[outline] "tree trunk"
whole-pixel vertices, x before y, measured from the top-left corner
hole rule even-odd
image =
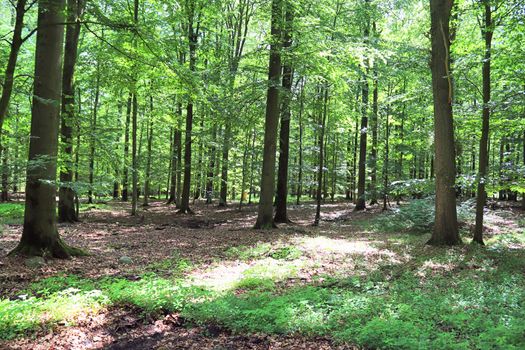
[[[9,201],[9,194],[8,190],[9,182],[8,151],[8,147],[4,146],[1,153],[2,159],[2,164],[1,168],[2,172],[1,177],[1,187],[0,201],[5,202]],[[0,135],[0,139],[2,137],[1,133]]]
[[[227,206],[227,199],[228,177],[229,153],[229,141],[231,137],[231,122],[228,118],[225,125],[224,138],[222,153],[221,174],[219,207],[223,207]]]
[[[482,132],[480,141],[478,178],[476,208],[476,220],[473,241],[483,245],[483,218],[485,203],[486,205],[487,195],[485,187],[488,163],[488,145],[490,122],[491,109],[490,105],[491,99],[491,52],[493,32],[492,13],[490,0],[484,0],[485,13],[484,28],[482,28],[482,32],[485,42],[485,53],[482,70],[483,80],[483,99]]]
[[[210,156],[208,168],[207,172],[206,193],[206,204],[211,204],[213,197],[213,191],[214,173],[216,157],[216,153],[217,131],[217,125],[213,123],[212,130],[212,142],[210,152]]]
[[[73,183],[73,125],[78,116],[75,116],[75,101],[74,78],[78,47],[78,42],[80,31],[80,24],[79,20],[82,15],[84,5],[82,0],[67,0],[67,18],[68,24],[66,27],[64,59],[62,83],[62,104],[61,127],[61,140],[64,145],[64,149],[65,167],[60,170],[60,183],[58,209],[58,218],[59,222],[74,222],[78,221],[74,205],[75,192],[72,187]]]
[[[432,59],[431,63],[434,105],[435,156],[436,189],[435,212],[435,222],[432,237],[428,243],[435,245],[452,245],[461,243],[458,231],[456,204],[455,181],[456,172],[455,159],[454,131],[452,109],[452,98],[453,94],[450,68],[450,38],[449,23],[453,1],[448,0],[430,1],[431,20]]]
[[[358,189],[356,205],[354,210],[358,211],[366,209],[365,187],[366,183],[366,164],[368,124],[368,109],[369,87],[367,74],[365,74],[362,90],[362,113],[360,131],[359,156],[358,179],[357,191]]]
[[[64,0],[44,1],[39,1],[35,61],[35,77],[32,107],[31,132],[29,151],[29,164],[38,162],[39,166],[28,166],[26,185],[26,200],[23,231],[20,243],[10,254],[33,255],[48,255],[58,258],[68,258],[72,255],[81,255],[82,251],[67,246],[59,236],[56,224],[56,184],[59,114],[61,90],[63,41],[64,27],[58,24],[64,22],[65,4]]]
[[[279,86],[281,75],[281,34],[282,12],[282,0],[272,0],[271,33],[271,38],[267,97],[266,108],[263,162],[261,178],[261,193],[258,211],[258,217],[254,228],[272,228],[276,226],[273,220],[273,198],[275,187],[275,167],[277,132],[279,121],[280,108],[279,103]]]
[[[324,145],[324,139],[326,123],[327,116],[328,94],[328,88],[325,86],[320,92],[324,91],[323,102],[324,106],[321,119],[319,134],[319,163],[317,177],[316,204],[316,212],[313,225],[318,226],[320,222],[320,218],[322,198],[323,173],[324,171],[324,154],[325,150]]]
[[[304,79],[301,85],[300,106],[298,119],[299,121],[299,157],[298,172],[297,189],[297,193],[296,204],[299,205],[303,190],[303,136],[304,128],[303,124],[304,100],[304,89],[305,83]]]
[[[274,220],[275,223],[286,223],[290,222],[287,212],[288,178],[289,156],[290,122],[291,116],[292,85],[293,81],[293,68],[290,61],[292,57],[287,57],[287,61],[283,68],[282,86],[283,90],[279,144],[279,150],[278,173],[276,199],[276,210]],[[288,53],[292,45],[292,39],[293,11],[292,6],[287,0],[286,7],[283,41],[283,50]]]
[[[90,142],[89,168],[89,182],[88,201],[89,205],[93,203],[94,172],[95,159],[96,141],[97,118],[100,90],[100,69],[98,61],[97,63],[97,70],[95,94],[94,100],[93,113],[91,124],[91,128],[90,133],[91,133]]]
[[[150,114],[149,118],[150,118],[148,131],[147,152],[147,156],[146,169],[145,178],[144,193],[143,206],[148,206],[149,204],[150,188],[151,166],[152,145],[153,141],[153,98],[154,97],[150,96]]]
[[[133,93],[132,98],[132,168],[132,203],[131,214],[132,216],[136,215],[137,210],[138,192],[138,173],[137,140],[137,127],[138,105],[137,97],[136,93]]]
[[[15,23],[13,31],[13,36],[11,41],[9,57],[4,75],[4,80],[2,86],[2,93],[0,99],[0,133],[1,133],[4,121],[7,114],[9,103],[13,88],[14,76],[19,52],[20,48],[23,43],[22,32],[24,25],[24,17],[26,10],[25,6],[28,0],[18,0],[16,4],[16,8]]]
[[[371,192],[370,205],[378,204],[377,197],[377,159],[378,137],[378,76],[377,67],[374,67],[373,78],[373,91],[372,114],[371,122],[372,134],[372,147],[370,156],[371,178],[370,186]],[[373,23],[374,33],[376,25],[375,22]]]
[[[191,179],[192,139],[193,113],[194,105],[191,96],[187,105],[187,109],[185,131],[184,171],[184,179],[179,213],[193,213],[189,207],[191,183]],[[189,57],[189,68],[191,72],[194,72],[196,68],[196,54],[198,34],[194,27],[195,4],[191,2],[188,15],[188,27]]]
[[[129,157],[129,133],[131,118],[132,100],[133,96],[131,92],[129,92],[128,96],[126,114],[125,128],[124,143],[123,176],[122,185],[123,183],[122,194],[122,201],[127,202],[129,193],[128,187],[129,169],[128,159]]]

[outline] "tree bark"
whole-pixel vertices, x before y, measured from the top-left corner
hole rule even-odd
[[[478,179],[476,206],[476,220],[473,241],[482,245],[484,244],[483,239],[484,208],[487,200],[487,195],[485,187],[488,163],[488,144],[490,123],[491,109],[490,105],[491,101],[491,53],[493,33],[493,28],[491,4],[491,0],[484,0],[485,17],[482,32],[485,43],[485,53],[482,70],[483,80],[483,97],[482,132],[480,141]]]
[[[327,116],[328,94],[328,89],[326,86],[321,89],[320,93],[323,94],[323,106],[324,106],[320,120],[319,141],[318,145],[319,147],[319,163],[317,175],[316,205],[316,212],[313,225],[318,226],[320,222],[321,207],[322,199],[322,187],[323,183],[324,163],[324,154],[325,150],[324,145],[324,139],[326,123]]]
[[[78,221],[74,205],[75,192],[72,187],[73,183],[73,125],[78,117],[75,114],[75,101],[74,78],[77,59],[78,43],[80,31],[80,24],[79,20],[82,15],[84,5],[83,0],[67,0],[67,22],[65,38],[65,45],[62,84],[62,103],[61,126],[61,140],[64,146],[63,152],[65,160],[65,167],[60,170],[60,183],[58,209],[58,218],[59,222],[74,222]]]
[[[152,146],[153,142],[153,98],[154,97],[150,96],[150,116],[148,132],[147,150],[147,154],[146,171],[145,176],[144,193],[143,206],[149,206],[150,187],[151,167]]]
[[[93,114],[91,124],[90,148],[89,163],[89,180],[88,201],[89,205],[93,203],[94,172],[95,161],[96,141],[97,118],[99,101],[100,91],[100,71],[99,62],[97,62],[96,82],[94,102],[93,109]]]
[[[137,128],[138,106],[137,95],[133,92],[132,99],[132,168],[132,201],[131,214],[132,216],[136,215],[137,211],[138,191],[138,171],[137,142]]]
[[[127,202],[129,193],[128,192],[129,165],[128,163],[129,153],[129,132],[131,120],[132,97],[134,96],[129,92],[127,101],[126,118],[125,124],[124,147],[123,171],[122,190],[122,201]]]
[[[453,95],[450,66],[450,36],[449,23],[453,1],[449,0],[430,0],[432,56],[431,64],[433,88],[434,110],[436,191],[435,210],[435,222],[433,232],[429,244],[438,245],[453,245],[461,243],[458,231],[456,204],[455,181],[456,172],[455,159],[455,148],[452,107],[452,99]]]
[[[370,194],[371,196],[370,201],[370,205],[378,204],[377,185],[377,159],[378,137],[378,76],[377,67],[374,67],[373,78],[373,91],[372,114],[371,122],[372,136],[372,147],[370,155],[371,180],[370,185]],[[375,22],[373,23],[374,33],[376,25]]]
[[[292,86],[293,82],[293,68],[290,61],[292,57],[287,57],[286,63],[283,68],[282,86],[283,90],[279,144],[279,150],[278,173],[276,199],[276,210],[274,220],[275,223],[286,223],[290,222],[287,212],[288,178],[289,156],[290,123],[291,115]],[[293,12],[292,6],[289,1],[286,1],[285,21],[283,39],[283,48],[287,54],[292,45],[292,38]]]
[[[60,238],[57,230],[56,203],[56,184],[59,116],[61,89],[63,41],[64,27],[58,24],[64,22],[65,2],[61,0],[45,1],[39,1],[35,61],[35,77],[32,107],[31,132],[29,151],[29,164],[26,183],[26,200],[23,231],[20,243],[10,254],[49,256],[60,258],[68,258],[72,255],[81,255],[82,251],[67,246]]]
[[[273,216],[273,198],[275,187],[275,167],[277,132],[279,121],[280,108],[279,103],[280,98],[279,93],[279,86],[281,75],[281,34],[282,12],[282,0],[272,0],[271,31],[268,84],[266,107],[263,161],[261,180],[261,194],[259,204],[257,221],[254,228],[265,229],[275,227]]]

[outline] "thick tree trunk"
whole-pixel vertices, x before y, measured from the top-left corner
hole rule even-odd
[[[78,47],[78,42],[80,31],[80,24],[79,20],[83,11],[83,0],[67,0],[67,18],[68,24],[66,27],[64,59],[62,83],[62,103],[61,126],[61,140],[64,146],[64,151],[65,165],[60,172],[60,183],[58,209],[58,218],[59,222],[74,222],[78,221],[74,205],[75,192],[72,187],[73,181],[73,126],[78,118],[75,114],[75,101],[74,78]]]
[[[56,184],[59,114],[61,90],[63,41],[64,27],[58,24],[64,22],[65,2],[61,0],[45,1],[39,1],[35,62],[35,77],[32,107],[31,132],[29,151],[29,164],[38,162],[39,167],[29,166],[27,171],[26,192],[26,202],[23,231],[20,243],[11,253],[25,255],[48,255],[58,258],[68,258],[72,255],[81,255],[80,250],[69,247],[60,239],[56,224]]]
[[[293,82],[293,68],[289,56],[286,63],[283,67],[282,87],[283,91],[279,145],[278,177],[277,181],[276,204],[276,210],[274,220],[275,223],[286,223],[290,222],[287,212],[288,178],[289,156],[290,123],[291,115],[292,86]],[[291,30],[293,19],[293,11],[289,2],[287,0],[286,4],[285,25],[283,39],[283,47],[285,51],[289,51],[292,44],[292,34]]]
[[[261,194],[259,204],[257,221],[254,228],[272,228],[276,226],[273,220],[273,198],[275,187],[275,166],[277,133],[279,121],[280,108],[279,103],[279,86],[281,75],[281,36],[282,10],[282,0],[272,0],[271,37],[268,84],[265,121],[264,149],[263,156],[263,162],[261,178]]]
[[[453,94],[450,67],[450,38],[449,23],[453,1],[448,0],[430,1],[431,19],[432,57],[431,65],[434,103],[435,157],[436,187],[435,214],[435,223],[430,244],[437,245],[453,245],[461,242],[458,232],[456,205],[455,180],[456,173],[454,135],[452,108],[452,100]]]
[[[488,145],[490,122],[491,109],[490,105],[491,99],[491,53],[493,32],[492,13],[490,0],[484,0],[485,13],[484,28],[482,28],[482,32],[485,42],[485,53],[482,70],[483,80],[483,99],[482,132],[480,142],[478,179],[476,207],[476,220],[473,241],[483,245],[483,229],[484,209],[487,199],[487,195],[485,187],[488,163]]]

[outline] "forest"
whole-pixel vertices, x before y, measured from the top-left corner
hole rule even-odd
[[[525,0],[0,0],[0,349],[269,349],[525,349]]]

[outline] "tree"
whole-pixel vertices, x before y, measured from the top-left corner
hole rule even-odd
[[[284,51],[287,55],[283,70],[282,84],[283,92],[281,115],[281,120],[279,140],[279,153],[278,172],[275,215],[274,220],[277,223],[286,223],[290,222],[287,213],[288,179],[289,153],[289,149],[291,109],[293,74],[293,69],[289,52],[292,45],[293,5],[288,1],[286,1],[285,18],[283,40],[283,47]]]
[[[58,130],[61,90],[63,42],[64,26],[63,28],[65,4],[64,0],[40,0],[38,4],[38,27],[36,44],[35,67],[35,80],[32,106],[31,135],[29,150],[29,159],[30,165],[27,172],[26,195],[26,201],[23,231],[20,243],[10,254],[30,255],[47,255],[58,258],[68,258],[72,255],[81,255],[82,251],[70,247],[63,242],[59,236],[56,224],[56,188],[55,184],[57,168]]]
[[[450,66],[450,17],[453,4],[453,0],[430,0],[431,22],[431,36],[432,52],[431,65],[434,107],[434,128],[436,189],[435,210],[435,223],[431,239],[428,243],[434,245],[453,245],[461,243],[458,230],[456,205],[455,180],[456,173],[454,132],[452,108],[453,87]]]
[[[83,0],[67,0],[67,18],[68,24],[66,28],[63,71],[62,84],[61,135],[61,140],[64,145],[65,166],[60,172],[60,184],[58,210],[58,218],[60,222],[72,222],[79,221],[75,210],[74,201],[75,193],[72,187],[73,181],[73,125],[75,122],[75,100],[74,77],[76,63],[77,59],[78,43],[80,31],[80,18],[82,14],[84,5]]]
[[[273,216],[273,198],[275,187],[275,168],[277,132],[279,121],[280,108],[279,103],[279,87],[281,75],[281,39],[282,7],[282,0],[272,0],[271,27],[271,38],[268,77],[268,84],[266,106],[263,160],[261,178],[261,193],[258,210],[258,215],[255,228],[261,228],[266,229],[275,227]]]

